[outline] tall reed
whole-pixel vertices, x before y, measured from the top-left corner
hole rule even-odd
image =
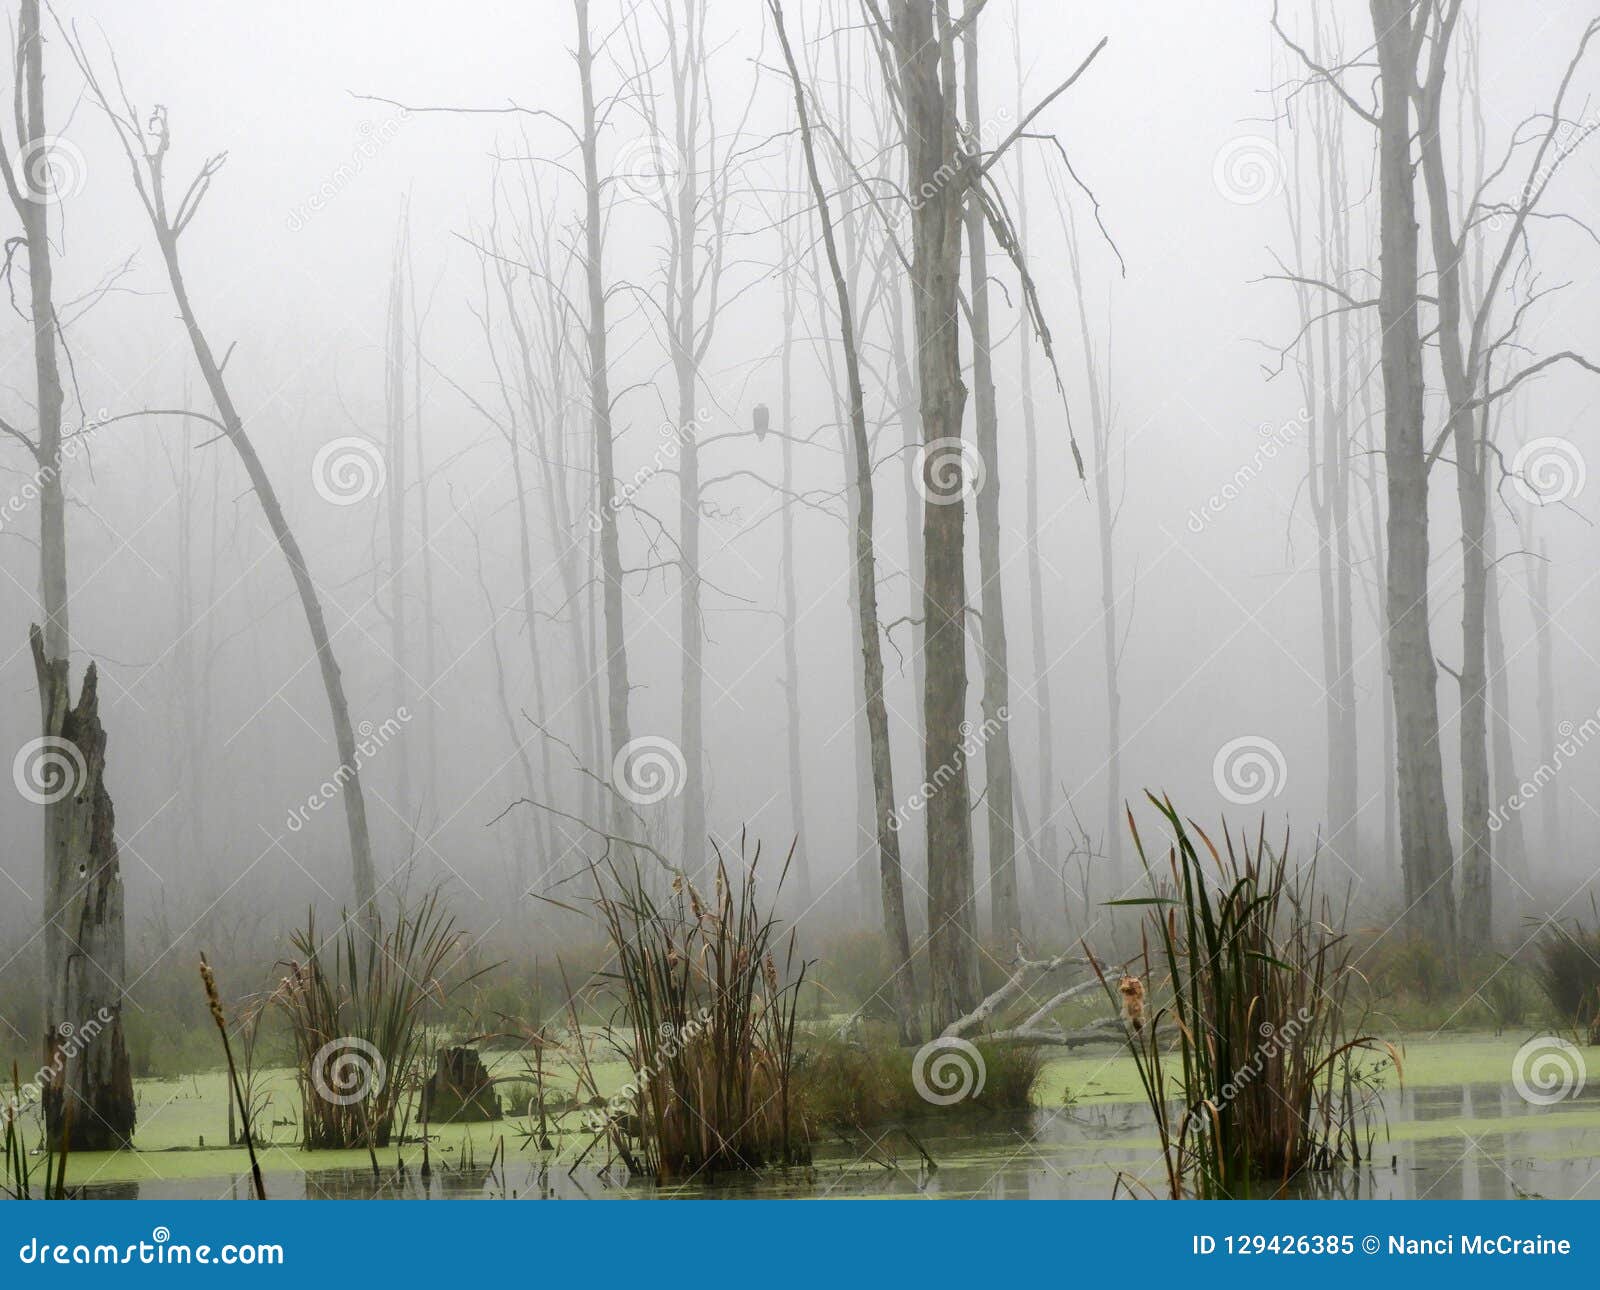
[[[487,967],[446,987],[443,977],[464,935],[443,906],[436,888],[410,908],[398,902],[392,922],[376,911],[370,920],[345,919],[326,943],[319,938],[313,914],[291,940],[298,957],[291,959],[272,999],[287,1018],[295,1046],[305,1148],[387,1147],[404,1092],[416,1084],[417,1063],[426,1039],[425,1011],[429,1002],[443,1003],[449,992],[488,971]]]
[[[1152,866],[1130,810],[1129,828],[1152,889],[1149,895],[1115,903],[1145,907],[1142,966],[1151,998],[1142,1017],[1126,1022],[1127,1042],[1158,1126],[1169,1195],[1226,1198],[1275,1194],[1303,1175],[1361,1159],[1373,1100],[1355,1059],[1364,1050],[1394,1050],[1370,1035],[1348,1033],[1345,1021],[1357,975],[1328,901],[1316,889],[1315,862],[1291,872],[1288,839],[1275,851],[1260,831],[1254,839],[1224,830],[1221,852],[1198,826],[1186,824],[1169,801],[1149,795],[1173,837],[1164,866]],[[1100,975],[1112,1002],[1134,990]]]
[[[739,882],[732,881],[723,854],[717,849],[710,900],[681,874],[661,898],[654,896],[638,867],[595,867],[595,906],[616,957],[616,969],[602,974],[616,993],[623,1021],[617,1042],[634,1075],[594,1127],[617,1147],[633,1168],[662,1180],[809,1160],[809,1144],[796,1116],[792,1085],[798,1000],[807,965],[796,957],[794,934],[783,937],[775,913],[758,902],[759,845],[746,863],[746,840],[741,836]],[[786,858],[774,896],[789,868]]]

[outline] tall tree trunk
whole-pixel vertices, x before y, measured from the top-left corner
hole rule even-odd
[[[43,818],[44,1059],[48,1076],[43,1092],[47,1140],[57,1149],[98,1150],[124,1145],[135,1128],[135,1105],[121,1016],[125,977],[125,932],[122,882],[114,835],[112,802],[104,784],[105,734],[98,715],[96,666],[88,664],[77,707],[71,703],[69,607],[64,485],[63,398],[57,352],[59,322],[54,305],[49,210],[57,195],[47,189],[51,136],[46,128],[42,31],[39,0],[21,0],[16,45],[18,157],[26,159],[7,180],[28,254],[29,316],[33,337],[40,517],[40,603],[45,623],[29,631],[41,704],[41,737],[31,756]]]
[[[153,221],[173,294],[197,361],[219,415],[222,429],[238,454],[276,542],[287,561],[306,618],[323,681],[344,782],[342,790],[351,854],[355,902],[368,921],[376,917],[377,884],[360,775],[360,763],[348,704],[319,596],[300,547],[289,527],[271,480],[245,431],[218,363],[192,308],[177,252],[177,234],[169,223],[159,188]]]
[[[1019,336],[1019,383],[1024,434],[1025,472],[1026,571],[1029,595],[1031,648],[1034,670],[1034,699],[1037,715],[1036,787],[1038,806],[1038,831],[1024,830],[1034,853],[1031,874],[1031,899],[1037,903],[1042,897],[1043,869],[1059,866],[1054,819],[1054,722],[1045,615],[1040,534],[1039,462],[1036,406],[1032,381],[1033,337],[1026,328]],[[1029,246],[1026,168],[1022,154],[1018,155],[1016,169],[1019,245],[1025,253]],[[1021,66],[1019,44],[1017,62]]]
[[[991,933],[996,942],[1020,932],[1021,917],[1016,869],[1009,711],[1009,663],[1003,592],[1000,511],[1000,455],[991,345],[986,222],[977,193],[971,193],[965,205],[971,319],[976,440],[982,467],[975,505],[978,532],[983,668],[982,716],[990,881]],[[976,26],[967,28],[963,41],[965,107],[969,128],[976,131],[981,118]]]
[[[594,57],[589,26],[589,0],[574,0],[578,32],[577,60],[584,118],[580,140],[585,199],[584,232],[584,265],[587,299],[587,341],[589,398],[599,499],[599,545],[603,596],[602,605],[607,671],[608,765],[630,741],[628,674],[619,534],[617,530],[617,491],[608,364],[607,305],[602,268],[604,237],[601,210],[601,182],[597,159],[599,126],[593,82]],[[625,803],[612,798],[611,819],[620,826],[625,814]]]
[[[918,1037],[915,990],[903,891],[887,708],[884,696],[884,673],[877,603],[876,564],[873,532],[875,499],[853,310],[816,157],[801,78],[784,27],[780,0],[768,0],[791,78],[808,177],[817,208],[826,255],[837,297],[843,355],[849,392],[851,443],[855,467],[854,576],[861,611],[860,642],[875,795],[877,838],[881,877],[881,899],[894,974],[897,1019],[902,1042],[915,1042]]]
[[[785,269],[782,286],[783,339],[780,359],[781,379],[780,425],[782,462],[780,528],[781,532],[780,590],[782,621],[783,683],[785,704],[788,786],[795,841],[793,872],[802,911],[809,908],[812,899],[806,826],[797,630],[798,618],[794,539],[793,412],[792,356],[797,299],[797,285],[792,264]]]
[[[1533,561],[1530,580],[1537,653],[1537,707],[1540,732],[1539,745],[1542,764],[1551,766],[1555,765],[1555,748],[1559,733],[1556,712],[1556,691],[1550,587],[1550,562],[1547,543],[1541,538]],[[1565,857],[1559,794],[1552,789],[1541,794],[1542,808],[1541,840],[1545,854],[1552,864],[1560,864]]]
[[[409,283],[413,372],[412,408],[413,412],[414,460],[418,484],[418,532],[422,582],[423,674],[426,701],[423,719],[425,728],[427,779],[424,804],[427,811],[434,814],[438,808],[438,705],[431,691],[439,678],[437,662],[437,630],[434,564],[431,529],[430,486],[423,429],[423,382],[422,318],[417,308],[415,272],[410,263],[408,242],[407,278]]]
[[[1116,507],[1113,502],[1110,463],[1112,413],[1109,388],[1103,388],[1089,320],[1078,240],[1070,206],[1066,206],[1064,223],[1083,347],[1094,455],[1093,464],[1101,610],[1100,625],[1107,716],[1106,791],[1106,855],[1115,887],[1119,892],[1123,883],[1123,833],[1126,826],[1121,790],[1121,743],[1120,644],[1114,551]]]
[[[1486,616],[1487,566],[1485,560],[1487,517],[1486,465],[1473,411],[1475,356],[1469,352],[1464,323],[1463,246],[1453,230],[1442,136],[1442,101],[1453,16],[1459,9],[1453,6],[1434,24],[1429,72],[1416,91],[1421,170],[1428,197],[1430,235],[1437,280],[1438,343],[1448,409],[1448,431],[1453,440],[1462,534],[1462,657],[1458,680],[1460,693],[1459,738],[1461,781],[1461,886],[1460,931],[1464,948],[1486,949],[1491,937],[1491,835],[1488,824],[1491,807],[1486,704]]]
[[[1418,316],[1418,232],[1411,151],[1410,92],[1416,78],[1411,0],[1370,0],[1382,93],[1378,166],[1381,228],[1379,315],[1381,327],[1386,465],[1388,469],[1387,598],[1388,657],[1398,726],[1397,775],[1401,853],[1408,925],[1443,947],[1456,948],[1453,870],[1439,734],[1436,668],[1428,617],[1428,467],[1424,431],[1423,359]]]
[[[1487,660],[1489,680],[1494,796],[1498,803],[1508,803],[1518,786],[1513,745],[1508,671],[1499,587],[1500,576],[1496,561],[1496,535],[1492,508],[1487,515],[1484,552],[1487,575],[1485,594]],[[1521,811],[1504,811],[1496,848],[1509,878],[1510,909],[1528,910],[1532,899],[1531,874]]]
[[[392,706],[398,712],[406,707],[409,689],[406,587],[406,402],[405,359],[406,333],[404,322],[405,270],[410,231],[403,218],[393,256],[386,323],[386,503],[388,534],[388,608],[392,677]],[[395,808],[400,817],[404,839],[413,826],[410,760],[404,738],[394,752],[397,768]]]
[[[924,553],[924,779],[934,790],[927,806],[929,917],[928,937],[933,1029],[936,1033],[976,1006],[978,991],[970,793],[963,749],[966,690],[965,466],[959,450],[966,390],[961,378],[958,301],[961,254],[961,213],[967,182],[967,158],[959,146],[955,112],[954,56],[943,0],[925,0],[892,0],[891,30],[898,71],[911,192],[932,195],[911,210],[913,248],[911,281],[923,442],[922,474]],[[959,173],[955,182],[948,177],[953,164]]]

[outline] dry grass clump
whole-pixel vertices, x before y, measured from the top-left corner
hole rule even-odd
[[[1600,1043],[1600,930],[1586,928],[1577,922],[1565,925],[1552,922],[1544,930],[1535,945],[1534,974],[1543,992],[1562,1023],[1585,1035],[1589,1044]]]
[[[282,966],[287,969],[271,999],[287,1018],[294,1043],[304,1146],[315,1150],[386,1146],[406,1090],[413,1088],[425,1037],[424,1012],[431,1002],[443,1003],[449,991],[442,980],[464,936],[434,890],[410,908],[398,903],[391,923],[379,911],[361,926],[348,917],[326,943],[319,937],[313,915],[291,941],[298,956]]]
[[[1275,1193],[1302,1174],[1361,1159],[1370,1099],[1351,1058],[1364,1049],[1393,1049],[1346,1026],[1352,987],[1359,978],[1328,902],[1316,892],[1314,864],[1291,873],[1287,838],[1282,848],[1224,831],[1221,851],[1169,803],[1151,796],[1173,838],[1165,866],[1153,869],[1129,812],[1135,846],[1150,879],[1152,895],[1119,903],[1146,906],[1142,977],[1151,983],[1155,1006],[1141,1002],[1139,1026],[1128,1025],[1126,1038],[1158,1126],[1170,1195],[1230,1198]],[[1102,977],[1108,996],[1118,1002],[1116,985]]]
[[[634,1074],[594,1127],[632,1170],[664,1180],[808,1160],[809,1146],[791,1109],[797,1004],[807,965],[796,958],[793,932],[783,944],[775,914],[758,903],[759,846],[747,864],[741,837],[739,881],[734,883],[718,850],[709,900],[681,873],[658,899],[638,868],[595,867],[596,910],[616,956],[616,969],[603,973],[620,1016],[611,1033]],[[580,1085],[598,1095],[585,1057],[579,1062]]]
[[[981,1087],[948,1104],[932,1104],[918,1092],[912,1073],[917,1050],[898,1045],[892,1032],[877,1035],[868,1032],[861,1043],[834,1038],[805,1041],[795,1065],[794,1082],[796,1104],[806,1123],[819,1129],[879,1129],[896,1122],[912,1120],[953,1121],[1029,1110],[1034,1104],[1034,1091],[1046,1059],[1040,1047],[1028,1045],[974,1043],[984,1074]]]

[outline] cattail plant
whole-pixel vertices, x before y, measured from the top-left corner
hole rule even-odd
[[[252,1110],[241,1085],[230,1042],[227,1023],[213,971],[202,951],[199,969],[210,1013],[219,1033],[229,1077],[231,1096],[239,1111],[243,1139],[250,1160],[254,1192],[256,1199],[265,1200],[266,1196],[262,1174],[255,1152],[251,1119]]]
[[[443,1004],[449,993],[491,969],[481,969],[447,987],[443,978],[463,937],[434,889],[411,909],[398,904],[391,924],[379,910],[363,923],[347,918],[326,943],[319,938],[313,914],[291,940],[298,956],[290,961],[272,999],[287,1017],[295,1046],[304,1146],[310,1149],[386,1148],[403,1094],[417,1084],[415,1067],[425,1041],[425,1011],[430,1002]]]
[[[797,1004],[807,965],[796,957],[794,933],[783,939],[776,916],[758,900],[759,845],[747,862],[746,839],[740,837],[740,882],[731,881],[724,855],[718,849],[710,900],[682,873],[674,879],[670,893],[657,900],[637,868],[595,867],[596,909],[617,958],[616,970],[605,974],[626,1024],[613,1028],[634,1077],[593,1126],[633,1168],[661,1180],[808,1160],[809,1146],[793,1112],[792,1085]],[[774,895],[789,870],[786,858]]]
[[[1362,1158],[1373,1100],[1354,1058],[1364,1051],[1383,1049],[1400,1064],[1392,1047],[1349,1027],[1352,987],[1360,979],[1327,900],[1316,892],[1315,863],[1290,871],[1288,839],[1276,850],[1265,841],[1264,828],[1253,840],[1224,831],[1221,852],[1198,826],[1186,825],[1169,801],[1151,797],[1174,838],[1164,867],[1151,866],[1130,810],[1129,827],[1152,894],[1115,903],[1146,907],[1141,970],[1115,983],[1100,974],[1109,997],[1122,1005],[1127,1042],[1157,1124],[1170,1196],[1222,1198],[1277,1194],[1294,1179]]]

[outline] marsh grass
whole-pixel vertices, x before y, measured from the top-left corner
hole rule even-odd
[[[1590,1044],[1600,1043],[1600,929],[1589,929],[1575,922],[1569,925],[1551,922],[1540,935],[1535,946],[1534,975],[1541,989],[1562,1023],[1586,1035]]]
[[[1170,802],[1149,796],[1173,836],[1165,866],[1152,866],[1130,811],[1129,825],[1153,894],[1117,903],[1145,907],[1142,967],[1153,997],[1144,1024],[1126,1026],[1128,1044],[1159,1131],[1168,1190],[1172,1197],[1230,1198],[1277,1194],[1294,1179],[1362,1158],[1371,1133],[1368,1117],[1373,1100],[1354,1059],[1362,1051],[1384,1050],[1400,1066],[1394,1048],[1347,1028],[1353,987],[1359,979],[1328,901],[1316,891],[1314,862],[1291,873],[1287,837],[1282,848],[1224,830],[1221,850],[1196,826],[1186,825]],[[1116,983],[1100,975],[1109,997],[1117,1002]]]
[[[823,1129],[875,1130],[899,1121],[967,1122],[989,1116],[1030,1110],[1045,1058],[1038,1046],[976,1043],[985,1078],[980,1092],[946,1105],[932,1105],[917,1091],[912,1075],[916,1049],[899,1046],[891,1033],[866,1035],[862,1043],[824,1036],[804,1041],[792,1076],[796,1105],[808,1125]]]
[[[638,866],[594,865],[595,909],[615,955],[614,966],[599,974],[620,1016],[612,1027],[613,1042],[635,1074],[592,1123],[597,1140],[605,1140],[633,1172],[665,1180],[808,1161],[810,1149],[793,1104],[792,1077],[798,1004],[808,965],[797,957],[793,931],[784,937],[771,906],[762,906],[758,891],[759,845],[751,856],[741,836],[737,882],[732,881],[723,853],[717,849],[709,901],[682,873],[659,898]],[[582,1042],[576,1068],[581,1088],[600,1099]],[[788,869],[787,858],[773,892],[774,903]],[[570,1009],[574,1030],[580,1030],[575,1004]]]
[[[418,1085],[418,1064],[427,1040],[425,1013],[430,1004],[443,1004],[451,992],[491,969],[485,968],[447,987],[444,978],[464,937],[434,889],[410,908],[398,903],[391,922],[379,912],[363,923],[348,917],[326,941],[319,937],[314,916],[291,938],[297,957],[279,966],[288,969],[271,998],[287,1019],[294,1044],[304,1146],[312,1150],[387,1147],[403,1098]]]
[[[0,1110],[0,1120],[3,1124],[3,1167],[0,1171],[0,1196],[14,1200],[28,1200],[41,1198],[35,1191],[36,1176],[41,1175],[43,1183],[42,1198],[66,1200],[70,1197],[65,1180],[70,1147],[72,1102],[67,1105],[62,1148],[58,1151],[53,1149],[47,1135],[40,1134],[43,1143],[38,1161],[33,1160],[24,1126],[24,1096],[18,1065],[12,1063],[12,1092]]]

